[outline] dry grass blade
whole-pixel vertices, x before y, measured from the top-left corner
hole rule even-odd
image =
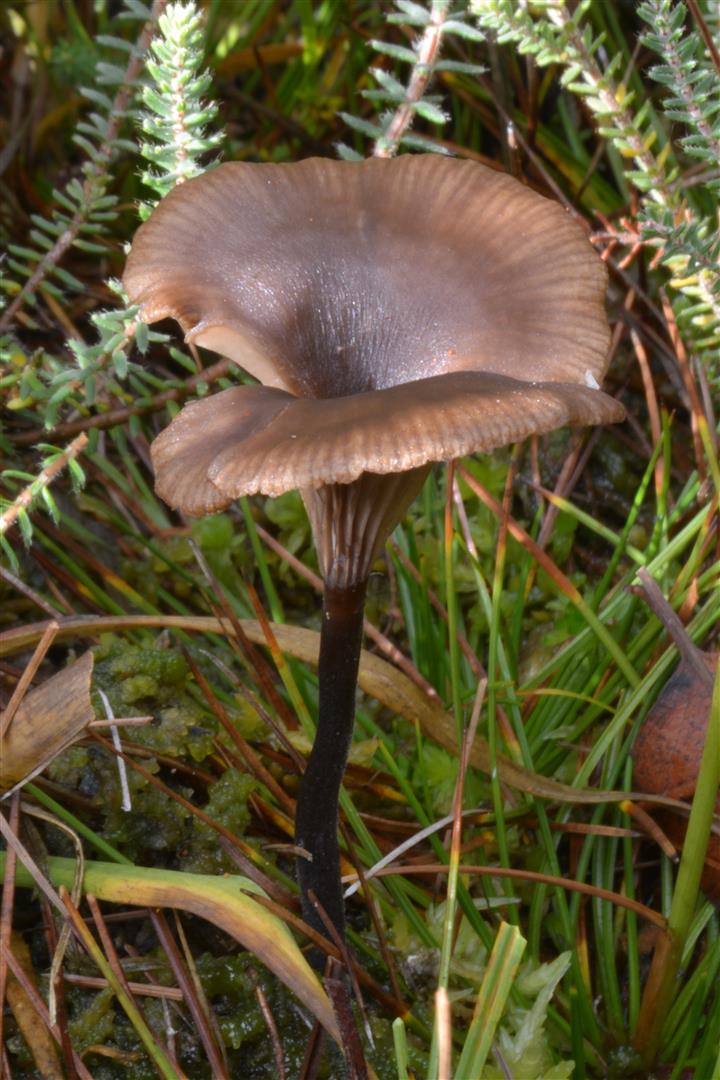
[[[457,746],[455,724],[439,703],[428,697],[406,676],[385,661],[363,650],[361,657],[358,683],[361,689],[397,714],[419,724],[423,731],[442,746],[455,754]],[[609,791],[573,787],[532,772],[497,754],[497,767],[503,782],[519,790],[553,801],[581,804],[615,803],[628,798],[670,807],[687,813],[688,805],[680,800],[631,792]],[[59,639],[77,636],[93,636],[106,631],[145,627],[152,627],[201,632],[230,633],[229,628],[219,619],[203,616],[140,616],[75,616],[60,621]],[[319,634],[315,631],[272,623],[272,632],[281,650],[306,663],[317,665]],[[46,623],[38,623],[0,634],[0,656],[9,655],[28,647],[42,635]],[[488,774],[494,767],[486,740],[477,737],[471,749],[470,765]],[[254,645],[267,643],[261,625],[256,620],[239,620],[244,634]],[[151,783],[157,779],[148,774]]]
[[[17,857],[14,848],[8,845],[0,908],[0,1047],[4,1046],[3,1035],[3,1028],[5,995],[7,979],[7,965],[5,957],[5,952],[10,946],[15,897],[15,870]],[[11,798],[8,827],[13,834],[17,835],[19,827],[20,809],[20,798],[18,792]]]
[[[684,342],[681,336],[674,313],[664,290],[661,295],[663,310],[672,343],[688,397],[690,408],[690,418],[696,467],[703,488],[707,481],[707,464],[705,459],[700,431],[701,422],[704,415],[703,406]]]
[[[223,728],[236,745],[246,766],[255,778],[267,787],[286,811],[292,812],[294,803],[263,764],[248,742],[229,719],[222,705],[190,655],[185,651],[186,659],[195,679],[214,714]]]
[[[163,912],[153,912],[152,919],[155,931],[167,957],[175,977],[198,1030],[214,1078],[218,1080],[227,1080],[228,1072],[223,1045],[210,1019],[211,1015],[206,999],[199,981],[185,963]],[[184,938],[181,921],[175,911],[176,925],[182,941],[186,959],[192,960]]]
[[[513,518],[507,517],[507,530],[531,555],[536,562],[548,575],[558,589],[566,596],[582,615],[588,625],[613,659],[616,665],[632,687],[636,687],[640,681],[639,676],[616,641],[585,601],[577,588],[547,554]],[[502,520],[504,511],[501,505],[484,486],[477,481],[466,469],[461,466],[457,470],[476,496]]]
[[[175,987],[168,987],[151,983],[140,983],[133,981],[128,981],[128,988],[133,995],[167,999],[169,1001],[181,1002],[183,998],[182,990]],[[71,985],[75,985],[84,988],[96,990],[106,989],[109,985],[106,979],[99,977],[65,973],[64,981]]]
[[[634,912],[663,931],[667,929],[667,921],[664,916],[652,909],[619,893],[583,882],[532,871],[495,866],[473,865],[462,864],[458,869],[461,874],[475,874],[490,877],[501,877],[523,881],[540,883],[606,900],[618,906]],[[393,874],[414,875],[448,874],[447,864],[429,863],[407,866],[386,867],[378,871],[378,876],[389,876]]]
[[[345,1060],[345,1069],[348,1080],[368,1080],[368,1070],[353,1013],[347,987],[344,981],[333,974],[325,974],[324,983],[333,1006],[340,1030]],[[331,972],[335,964],[330,960]]]
[[[60,893],[71,923],[78,937],[107,980],[141,1040],[149,1056],[162,1076],[168,1080],[185,1080],[184,1076],[175,1069],[164,1049],[153,1035],[142,1016],[100,948],[72,900],[65,886],[60,884]]]
[[[50,1024],[49,1014],[46,1006],[35,986],[28,978],[23,968],[11,950],[3,945],[2,954],[15,978],[22,988],[36,1015],[45,1028],[52,1033],[54,1039],[59,1042],[59,1036],[55,1028]],[[72,1058],[74,1068],[80,1080],[94,1080],[77,1054],[73,1052]]]
[[[384,634],[368,619],[364,617],[363,626],[365,634],[389,660],[431,697],[440,698],[436,690],[422,675],[408,657]],[[276,554],[302,579],[308,582],[318,594],[322,594],[323,586],[321,578],[307,567],[259,524],[255,522],[255,530],[265,545]]]
[[[256,986],[255,993],[258,1004],[268,1029],[273,1049],[273,1054],[275,1065],[277,1080],[286,1080],[283,1050],[276,1023],[268,1002],[265,995],[260,987]]]
[[[31,816],[45,821],[65,834],[74,846],[76,854],[76,868],[71,892],[74,902],[78,904],[81,893],[85,861],[83,849],[78,835],[67,824],[45,810],[23,802],[22,807],[23,812]],[[58,1013],[57,988],[60,984],[60,975],[65,954],[71,935],[70,925],[64,920],[60,933],[55,942],[49,977],[49,987],[48,1008],[52,1026],[56,1024]],[[46,921],[51,924],[52,916],[48,906],[46,913]]]
[[[298,916],[267,897],[257,896],[256,901],[306,938],[314,947],[321,948],[330,956],[337,960],[342,959],[339,949],[326,938],[307,924]],[[356,967],[357,981],[388,1011],[398,1016],[407,1016],[408,1008],[404,1001],[391,995],[370,975],[362,968]]]
[[[224,591],[197,545],[193,544],[193,550],[199,566],[215,594],[224,618],[220,620],[223,632],[229,637],[231,642],[243,661],[256,676],[268,699],[289,730],[294,730],[297,726],[296,718],[279,693],[275,685],[272,668],[264,656],[255,649],[254,645],[266,643],[264,637],[259,642],[246,633],[245,621],[238,618]],[[211,600],[209,608],[218,614],[216,606]]]
[[[0,814],[0,831],[6,842],[9,850],[13,851],[17,859],[28,873],[34,883],[47,899],[60,913],[64,915],[64,909],[59,897],[50,883],[40,869],[35,861],[14,832],[2,814]]]
[[[439,987],[435,994],[436,1027],[438,1034],[438,1080],[450,1080],[451,1076],[452,1048],[452,1019],[449,995],[445,987]]]
[[[458,645],[477,678],[483,678],[486,674],[482,665],[473,651],[464,635],[458,631],[457,638]],[[389,546],[393,553],[397,557],[404,567],[418,583],[422,583],[422,577],[418,569],[393,540],[390,540]],[[448,612],[432,589],[427,590],[428,599],[443,621],[447,624],[448,620]]]
[[[662,438],[662,424],[656,391],[651,372],[647,352],[639,335],[635,329],[631,329],[630,334],[636,357],[641,373],[650,422],[653,444],[657,446]],[[659,502],[662,498],[662,494],[664,487],[664,462],[662,456],[659,456],[656,462],[654,474],[656,495]]]

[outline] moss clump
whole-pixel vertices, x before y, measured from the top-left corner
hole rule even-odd
[[[249,1080],[264,1080],[275,1074],[275,1062],[271,1040],[257,1000],[256,987],[262,990],[275,1020],[283,1047],[286,1075],[295,1076],[300,1074],[307,1045],[308,1029],[299,1011],[297,1001],[284,986],[248,953],[231,956],[216,957],[206,953],[197,958],[196,965],[205,992],[213,1007],[229,1057],[230,1075]],[[319,1074],[326,1077],[330,1075],[326,1069]]]
[[[54,780],[90,799],[103,818],[100,834],[135,862],[167,866],[200,873],[222,873],[235,869],[219,845],[217,832],[131,767],[126,771],[133,812],[122,810],[122,795],[116,759],[101,746],[70,747],[52,763],[48,771]],[[157,754],[203,762],[214,749],[216,723],[189,694],[189,668],[179,651],[138,647],[109,638],[97,649],[94,682],[94,702],[98,715],[105,716],[104,704],[98,690],[105,692],[115,716],[153,715],[152,723],[131,731],[131,739]],[[154,775],[163,772],[163,782],[203,809],[207,815],[234,835],[242,835],[250,822],[247,800],[256,782],[233,767],[208,784],[206,806],[193,787],[178,783],[183,774],[164,769],[156,756],[139,759],[144,770]]]
[[[114,1005],[114,992],[109,988],[92,995],[82,995],[84,1004],[76,1013],[69,1024],[74,1049],[80,1054],[90,1046],[102,1044],[112,1037],[115,1027],[116,1015]]]
[[[208,787],[209,798],[205,811],[212,819],[235,835],[240,836],[245,832],[250,820],[250,812],[247,805],[249,794],[258,787],[252,778],[234,768],[230,768],[214,783]],[[181,869],[197,873],[215,873],[237,870],[219,845],[217,831],[194,817],[192,824],[192,836],[181,861]]]
[[[173,756],[189,753],[195,761],[202,761],[212,751],[216,725],[214,718],[205,712],[189,693],[188,684],[190,674],[186,661],[178,650],[134,646],[110,637],[103,640],[95,653],[94,688],[104,690],[115,716],[153,715],[152,723],[133,731],[133,740],[160,753]],[[105,710],[100,696],[96,694],[94,700],[97,715],[104,716]]]

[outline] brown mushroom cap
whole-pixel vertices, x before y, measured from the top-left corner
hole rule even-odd
[[[622,419],[622,407],[596,389],[605,371],[609,331],[603,305],[607,273],[581,230],[560,207],[507,176],[475,163],[426,154],[352,163],[315,158],[291,165],[225,164],[174,189],[137,233],[124,277],[125,287],[146,321],[174,316],[191,340],[228,355],[266,385],[229,390],[186,407],[152,447],[159,492],[167,501],[193,515],[220,509],[240,494],[347,484],[365,472],[393,474],[476,450],[485,450],[569,423],[601,423]]]

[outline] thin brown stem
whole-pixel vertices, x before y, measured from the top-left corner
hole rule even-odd
[[[86,446],[88,441],[87,435],[81,434],[60,454],[47,466],[43,468],[36,478],[25,488],[18,495],[13,502],[0,516],[0,535],[4,534],[14,524],[21,512],[27,512],[43,490],[47,488],[71,460],[78,456]]]
[[[423,96],[431,79],[439,51],[443,32],[443,26],[449,14],[450,0],[433,0],[430,11],[430,19],[417,47],[417,57],[407,89],[405,98],[396,109],[384,133],[376,142],[372,156],[383,158],[391,158],[396,153],[403,135],[411,125],[416,113],[414,107]]]
[[[181,385],[159,393],[147,403],[120,408],[61,424],[50,430],[36,429],[11,436],[13,443],[18,446],[31,445],[39,440],[54,437],[67,437],[86,430],[95,429],[101,430],[116,426],[135,416],[143,415],[161,409],[167,403],[180,400],[194,392],[199,383],[210,384],[225,376],[234,365],[230,359],[223,359],[194,375]]]
[[[311,926],[327,937],[323,922],[308,895],[312,891],[342,938],[344,934],[344,909],[340,871],[340,859],[338,839],[338,803],[340,788],[352,738],[357,680],[361,647],[366,580],[350,588],[326,588],[324,596],[319,661],[319,707],[317,731],[313,747],[301,784],[296,817],[296,845],[303,850],[297,864],[304,920]],[[325,958],[314,949],[310,960],[321,970]]]

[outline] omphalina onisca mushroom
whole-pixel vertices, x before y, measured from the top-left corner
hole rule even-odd
[[[151,446],[158,494],[172,506],[191,516],[221,511],[239,496],[300,490],[308,512],[324,581],[317,734],[300,789],[296,822],[299,879],[305,920],[328,936],[308,894],[311,889],[341,935],[344,924],[337,835],[339,790],[352,733],[365,590],[370,566],[423,484],[431,463],[494,448],[566,425],[600,424],[623,419],[623,407],[598,389],[606,368],[609,331],[603,305],[607,273],[578,225],[558,206],[508,176],[468,161],[422,155],[354,162],[314,159],[292,164],[227,163],[174,189],[137,231],[123,281],[146,323],[173,316],[191,341],[230,357],[263,385],[240,385],[187,405]]]

